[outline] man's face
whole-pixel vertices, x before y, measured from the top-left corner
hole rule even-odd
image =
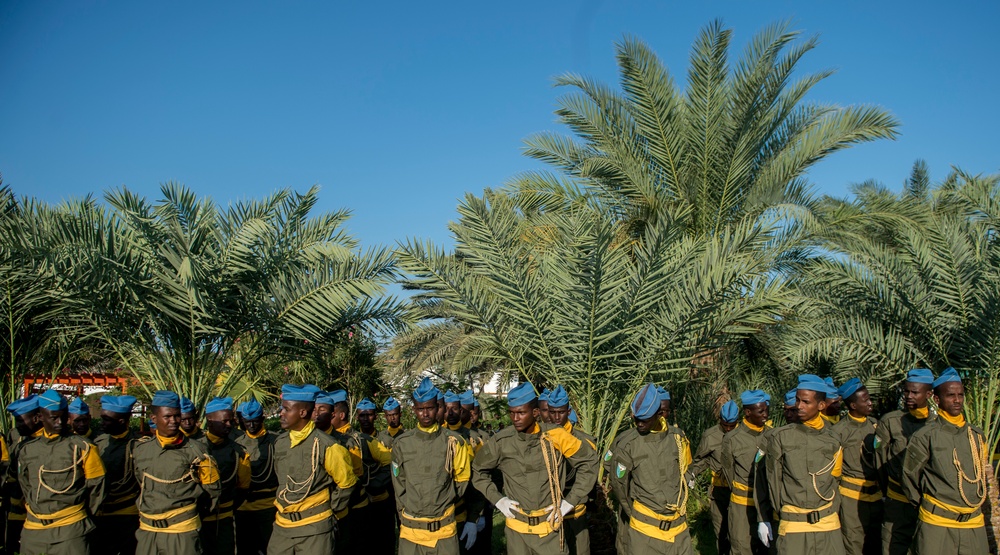
[[[126,431],[128,427],[128,418],[124,415],[106,410],[101,410],[101,428],[107,433],[111,435],[119,435]]]
[[[424,428],[430,428],[437,423],[437,417],[439,410],[439,406],[436,399],[421,402],[414,401],[414,413],[419,425]]]
[[[394,428],[400,427],[401,419],[401,408],[398,407],[390,411],[386,411],[385,414],[386,421],[388,426]]]
[[[337,403],[333,408],[333,417],[331,421],[332,425],[337,429],[341,428],[350,423],[349,414],[349,409],[347,403]]]
[[[263,429],[264,423],[264,419],[262,415],[261,417],[252,419],[243,419],[243,422],[245,431],[252,435],[256,435]]]
[[[752,404],[744,407],[744,417],[749,422],[755,426],[762,427],[768,419],[769,415],[769,408],[765,401],[760,403]]]
[[[318,429],[325,431],[331,428],[333,417],[333,406],[325,403],[316,403],[312,414],[312,418]]]
[[[853,400],[849,404],[849,409],[852,414],[858,417],[867,417],[872,413],[873,407],[871,398],[866,388],[862,387],[852,396]]]
[[[234,414],[232,410],[215,411],[206,415],[206,426],[209,432],[218,437],[227,437],[232,430]]]
[[[452,402],[446,403],[446,409],[445,420],[450,426],[454,426],[460,423],[462,411],[460,402]]]
[[[932,393],[932,388],[930,384],[915,383],[907,381],[903,386],[903,397],[906,410],[914,410],[926,407],[929,399]]]
[[[165,407],[153,407],[152,420],[156,427],[156,433],[162,437],[171,438],[176,437],[180,430],[181,422],[181,414],[179,408]]]
[[[41,418],[39,408],[28,413],[18,416],[15,420],[15,426],[19,434],[23,437],[27,437],[33,435],[39,429],[42,427]]]
[[[669,419],[671,412],[671,400],[661,400],[659,409],[657,413],[660,416],[669,421]]]
[[[784,406],[784,415],[786,423],[791,424],[799,422],[798,410],[796,404],[791,406]]]
[[[180,414],[179,427],[187,434],[193,434],[197,429],[197,415],[194,413],[187,412]],[[168,438],[173,436],[164,436]]]
[[[311,413],[315,412],[311,403],[301,402],[296,401],[282,400],[279,416],[280,426],[285,430],[289,430],[300,431],[306,427],[310,419]]]
[[[725,434],[731,431],[736,428],[737,422],[728,423],[724,420],[720,420],[720,427]]]
[[[358,424],[362,432],[371,435],[374,431],[374,425],[376,414],[375,410],[356,410]]]
[[[837,398],[832,400],[828,400],[826,409],[822,412],[828,416],[835,416],[840,414],[841,410],[841,399]]]
[[[471,425],[472,413],[473,406],[469,405],[461,404],[461,421],[463,425]]]
[[[66,410],[48,410],[43,408],[39,410],[41,422],[46,434],[51,435],[57,435],[61,434],[66,416]]]
[[[816,417],[826,408],[827,404],[824,397],[821,401],[819,392],[801,389],[796,392],[797,405],[796,405],[798,417],[800,422],[806,422]]]
[[[550,423],[563,426],[567,423],[570,411],[569,405],[558,407],[552,406],[550,403],[548,410],[548,414]]]
[[[645,419],[640,419],[633,416],[633,420],[637,430],[641,434],[646,434],[660,427],[660,421],[661,417],[658,410],[652,417]]]
[[[935,401],[941,410],[953,417],[961,416],[964,405],[964,397],[965,395],[964,386],[961,382],[953,381],[951,382],[946,382],[938,386],[935,392]]]
[[[546,423],[551,423],[549,412],[549,404],[547,401],[543,401],[539,400],[537,404],[538,408],[538,418],[541,422]]]
[[[514,407],[509,407],[509,415],[516,431],[524,433],[532,431],[538,419],[540,411],[536,405],[532,407],[532,402]]]
[[[470,425],[474,425],[478,424],[481,418],[481,411],[480,407],[473,406],[470,412]]]
[[[90,414],[79,414],[68,413],[68,419],[69,423],[74,433],[78,435],[86,435],[90,430],[92,418]]]
[[[446,408],[445,404],[442,398],[436,401],[436,412],[435,419],[438,424],[442,424],[445,422]]]

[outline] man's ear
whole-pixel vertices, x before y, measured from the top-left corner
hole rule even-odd
[[[818,402],[820,412],[824,411],[829,405],[829,401],[825,399],[823,400]]]

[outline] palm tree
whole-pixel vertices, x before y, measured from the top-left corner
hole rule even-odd
[[[405,323],[405,306],[385,293],[385,287],[397,277],[396,261],[387,249],[358,250],[356,242],[340,227],[349,214],[345,211],[309,216],[317,200],[317,188],[300,195],[284,189],[262,200],[241,201],[224,210],[176,183],[162,186],[163,199],[154,204],[124,188],[107,194],[108,209],[88,200],[65,216],[65,225],[51,234],[36,263],[51,273],[76,328],[99,338],[120,363],[148,387],[174,389],[202,406],[214,394],[224,394],[249,375],[259,363],[301,359],[337,340],[338,332],[352,326],[381,333],[401,332]]]

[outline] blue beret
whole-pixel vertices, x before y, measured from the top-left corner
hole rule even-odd
[[[444,400],[444,392],[438,389],[436,392],[436,396],[437,400]]]
[[[860,389],[864,387],[864,385],[859,378],[854,377],[848,380],[838,388],[838,395],[845,400],[853,395]]]
[[[799,380],[796,389],[799,390],[808,390],[822,393],[828,396],[832,396],[836,394],[824,380],[813,374],[804,374],[799,376]]]
[[[17,400],[7,405],[6,410],[16,417],[35,411],[39,408],[38,398],[34,393],[25,398]]]
[[[164,390],[157,390],[154,394],[150,404],[154,407],[176,408],[180,408],[180,398],[175,392]]]
[[[346,403],[348,400],[348,393],[343,389],[336,389],[327,393],[334,404],[339,403]]]
[[[412,395],[415,402],[420,403],[426,402],[437,399],[438,391],[429,378],[424,377],[419,384],[418,387],[414,390]]]
[[[86,402],[83,401],[82,398],[76,397],[68,406],[69,413],[79,415],[90,414],[90,409]]]
[[[738,406],[734,400],[729,400],[721,407],[720,416],[722,420],[728,423],[733,423],[737,421],[739,414]]]
[[[320,391],[317,395],[315,402],[318,404],[321,404],[333,406],[335,402],[330,392]]]
[[[460,396],[460,401],[462,405],[475,406],[475,398],[474,394],[472,390],[465,390]]]
[[[549,402],[549,399],[551,392],[548,388],[543,388],[542,392],[538,395],[538,400],[541,402]]]
[[[755,404],[762,403],[766,403],[771,398],[764,391],[757,389],[755,390],[747,390],[741,393],[740,398],[741,403],[744,407]]]
[[[299,386],[288,384],[284,384],[281,389],[281,396],[282,400],[301,402],[317,402],[317,396],[323,391],[313,384],[306,384]]]
[[[578,422],[578,416],[575,410],[576,409],[571,409],[571,410],[568,416],[568,420],[573,424],[577,424]]]
[[[220,411],[233,410],[233,401],[232,397],[227,397],[223,398],[215,397],[207,403],[205,410],[206,414]]]
[[[789,407],[797,405],[797,389],[792,389],[785,394],[784,406]]]
[[[444,399],[446,403],[460,403],[461,401],[460,396],[449,389],[445,394]]]
[[[182,396],[180,399],[180,407],[181,413],[196,413],[197,409],[192,401],[186,397]]]
[[[549,393],[548,401],[550,407],[559,407],[568,406],[569,402],[568,394],[564,388],[560,385],[559,385]]]
[[[105,395],[100,398],[101,409],[111,412],[121,414],[131,414],[133,406],[138,400],[133,396],[128,395],[116,396],[109,396]]]
[[[401,406],[398,400],[391,396],[384,402],[383,407],[382,406],[383,411],[393,411]]]
[[[831,393],[827,395],[833,398],[837,398],[840,397],[838,388],[836,387],[832,378],[828,376],[829,377],[824,378],[824,383],[826,383]]]
[[[660,407],[660,399],[655,384],[649,383],[641,389],[635,396],[631,404],[631,409],[634,416],[640,420],[645,420],[650,418],[656,414]]]
[[[906,381],[913,383],[932,384],[935,379],[931,370],[925,368],[911,369],[907,375]]]
[[[374,411],[377,410],[377,406],[369,399],[366,397],[361,400],[356,406],[356,410],[370,410]]]
[[[508,406],[513,407],[524,405],[538,399],[534,388],[530,382],[523,382],[509,391],[507,398],[508,402]]]
[[[252,398],[241,405],[241,413],[244,419],[252,420],[263,417],[263,412],[261,404],[254,398]]]
[[[158,428],[157,427],[152,418],[149,418],[147,421],[148,427],[149,425],[150,430],[154,431]]]
[[[670,401],[671,397],[670,393],[664,388],[660,386],[656,386],[657,392],[659,396],[659,401]]]
[[[38,404],[40,408],[52,411],[63,410],[67,409],[67,400],[57,391],[51,388],[38,396]]]
[[[951,367],[947,367],[933,383],[933,387],[936,388],[941,385],[945,383],[952,382],[962,382],[961,378],[955,369]]]

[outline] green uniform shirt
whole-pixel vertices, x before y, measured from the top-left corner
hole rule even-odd
[[[902,490],[902,471],[903,461],[909,440],[915,432],[936,419],[936,415],[931,414],[928,418],[923,419],[917,418],[908,412],[894,411],[882,416],[876,429],[876,435],[874,444],[876,465],[879,470],[879,478],[882,491],[887,496],[901,502],[906,502],[905,496]]]
[[[388,449],[392,449],[395,441],[405,430],[401,427],[394,430],[381,430],[377,433],[376,438]]]
[[[431,519],[441,518],[466,492],[469,483],[470,469],[454,469],[455,449],[468,449],[468,444],[460,434],[439,426],[431,432],[415,429],[408,430],[396,436],[392,454],[392,481],[398,508],[410,516]]]
[[[517,432],[513,425],[505,428],[487,440],[477,454],[473,462],[473,484],[494,506],[502,497],[507,497],[519,503],[522,512],[536,511],[554,505],[549,487],[550,479],[543,457],[541,441],[544,434],[547,442],[551,440],[557,456],[556,468],[552,469],[558,478],[558,487],[565,501],[575,506],[586,502],[589,493],[596,483],[598,463],[596,451],[585,441],[581,441],[559,426],[536,423],[535,429],[530,433]],[[502,492],[493,481],[490,474],[495,468],[501,472],[504,488]],[[571,467],[575,469],[576,477],[572,487],[567,487],[567,478]]]
[[[721,468],[727,483],[731,486],[734,499],[746,499],[746,503],[740,503],[749,506],[755,493],[755,478],[753,470],[755,462],[762,459],[765,453],[765,448],[763,431],[755,431],[743,422],[731,432],[725,436],[722,442]]]
[[[767,468],[767,477],[771,503],[780,515],[779,535],[809,531],[816,532],[839,530],[839,520],[836,513],[839,508],[839,479],[841,474],[842,454],[840,443],[830,430],[830,424],[826,421],[820,430],[800,423],[787,425],[777,429],[769,438],[764,462]],[[809,522],[809,513],[813,513],[812,517],[823,520],[816,522]]]
[[[721,474],[721,452],[723,439],[726,434],[721,425],[717,425],[710,428],[703,433],[700,443],[694,455],[690,470],[693,476],[697,477],[706,469],[711,470],[714,478]]]
[[[106,485],[107,495],[99,510],[101,515],[137,515],[136,501],[139,491],[139,486],[135,479],[133,469],[132,452],[134,444],[138,437],[134,431],[128,430],[121,435],[116,437],[106,433],[101,433],[94,438],[94,443],[99,449],[106,473]]]
[[[246,501],[236,510],[242,511],[269,510],[273,508],[278,482],[277,476],[274,470],[274,462],[273,458],[275,441],[279,436],[266,430],[262,430],[261,435],[255,438],[244,433],[235,440],[248,453],[251,471],[250,484],[247,493]]]
[[[25,529],[45,530],[53,543],[83,536],[94,529],[89,515],[96,513],[105,495],[105,471],[95,444],[80,436],[47,436],[41,429],[36,436],[24,439],[12,453],[9,471],[17,481],[24,496],[27,513]]]
[[[141,440],[133,446],[134,474],[140,486],[138,507],[140,515],[140,528],[151,532],[190,531],[192,518],[197,522],[197,510],[207,513],[214,512],[220,496],[219,470],[203,442],[190,440],[181,433],[171,441],[156,435]]]
[[[217,463],[220,479],[220,496],[218,506],[214,516],[224,518],[245,499],[250,480],[249,455],[243,446],[227,437],[215,438],[206,434],[209,447],[209,453]]]
[[[839,440],[843,449],[843,476],[868,481],[878,481],[878,472],[875,460],[875,454],[872,448],[874,444],[873,439],[878,423],[873,417],[867,417],[862,421],[858,421],[849,415],[847,415],[834,425],[832,430]]]

